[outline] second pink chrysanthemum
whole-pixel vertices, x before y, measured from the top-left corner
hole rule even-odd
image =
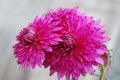
[[[31,65],[33,69],[37,65],[41,67],[42,66],[42,62],[44,58],[44,51],[46,51],[50,52],[54,50],[51,47],[51,45],[55,45],[58,44],[58,41],[63,41],[58,37],[60,36],[56,33],[54,33],[62,28],[60,27],[55,26],[59,23],[59,21],[54,23],[53,21],[52,23],[52,18],[48,16],[44,16],[41,18],[36,17],[33,23],[30,23],[28,27],[24,28],[17,37],[17,39],[18,43],[13,46],[14,50],[15,57],[17,58],[17,63],[21,65],[21,67],[29,68]]]
[[[46,56],[44,63],[45,68],[50,66],[50,75],[51,75],[56,72],[57,72],[58,78],[60,80],[64,75],[66,78],[66,80],[70,80],[70,76],[71,77],[75,78],[75,80],[78,80],[79,76],[81,75],[85,76],[89,71],[92,74],[94,74],[94,71],[93,66],[97,66],[102,65],[104,64],[104,60],[101,57],[102,54],[106,54],[104,53],[107,52],[107,48],[105,44],[103,43],[109,40],[109,38],[104,36],[104,35],[106,31],[104,30],[102,25],[101,25],[99,20],[97,21],[94,20],[93,17],[86,16],[85,14],[78,12],[78,9],[76,8],[72,9],[60,9],[57,11],[52,11],[45,15],[50,15],[54,20],[52,21],[60,21],[60,23],[56,26],[60,26],[64,28],[58,32],[59,36],[60,34],[63,41],[58,44],[59,45],[53,46],[53,51],[51,52],[46,52],[45,56]]]

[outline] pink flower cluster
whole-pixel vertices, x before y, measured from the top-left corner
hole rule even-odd
[[[33,69],[37,65],[41,67],[43,65],[45,68],[50,67],[50,75],[54,74],[56,71],[59,80],[64,76],[66,77],[66,80],[70,80],[70,76],[76,79],[74,80],[78,80],[79,76],[82,75],[84,76],[89,72],[94,75],[94,71],[93,66],[98,66],[103,65],[105,64],[104,60],[101,56],[105,54],[106,51],[107,53],[107,48],[105,44],[103,43],[109,41],[109,38],[104,35],[106,31],[103,29],[103,25],[100,24],[100,20],[95,21],[92,17],[86,16],[84,13],[78,12],[78,8],[68,9],[69,8],[62,9],[64,8],[61,8],[57,10],[53,10],[49,12],[40,18],[36,17],[32,24],[31,22],[28,27],[24,28],[17,37],[17,43],[13,46],[14,50],[15,57],[17,58],[17,63],[21,65],[22,67],[29,68],[31,65]]]

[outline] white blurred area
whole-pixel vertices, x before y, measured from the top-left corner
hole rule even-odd
[[[109,79],[112,80],[119,80],[120,78],[120,0],[0,0],[0,80],[57,80],[56,74],[51,77],[49,76],[49,72],[48,68],[47,70],[43,68],[37,68],[33,70],[29,70],[27,71],[19,69],[19,65],[17,65],[16,60],[14,57],[13,52],[12,46],[15,44],[15,36],[19,33],[22,28],[28,25],[28,23],[32,22],[36,15],[40,16],[45,13],[51,9],[55,9],[59,7],[63,7],[64,8],[68,7],[70,8],[74,7],[79,6],[79,10],[86,13],[87,15],[96,17],[94,18],[97,19],[101,19],[103,24],[107,25],[105,27],[108,31],[107,35],[111,37],[111,41],[107,43],[108,47],[108,48],[113,50],[112,55],[112,67],[109,72],[108,75]],[[98,80],[98,79],[88,74],[85,78],[81,78],[78,80]],[[66,79],[62,79],[60,80],[64,80]]]

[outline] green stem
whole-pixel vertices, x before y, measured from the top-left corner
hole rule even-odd
[[[105,65],[106,71],[108,67],[110,62],[110,56],[108,51],[106,54],[106,63]]]
[[[103,65],[102,66],[101,74],[99,80],[102,80],[104,76],[104,73],[105,69]]]
[[[106,80],[108,80],[108,78],[106,76],[102,77]],[[100,77],[102,75],[95,74],[95,76]]]
[[[101,73],[99,80],[102,80],[105,75],[105,71],[106,72],[109,65],[110,57],[109,52],[107,52],[106,55],[106,63],[107,64],[103,65],[102,64]]]

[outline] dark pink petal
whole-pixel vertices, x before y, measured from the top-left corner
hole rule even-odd
[[[46,45],[42,45],[41,47],[47,51],[52,52],[53,50],[50,46]]]
[[[62,27],[56,27],[51,30],[53,31],[57,31],[62,29]]]
[[[104,63],[103,59],[99,57],[100,58],[96,58],[95,61],[100,64],[103,65],[104,65]]]

